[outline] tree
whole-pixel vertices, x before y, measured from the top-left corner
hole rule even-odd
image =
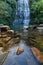
[[[3,23],[1,24],[6,24],[10,26],[11,28],[12,22],[14,20],[16,7],[16,1],[18,0],[0,0],[0,24]]]
[[[31,12],[31,22],[29,23],[34,24],[38,24],[43,23],[43,0],[33,0],[29,1],[31,2],[30,8]]]

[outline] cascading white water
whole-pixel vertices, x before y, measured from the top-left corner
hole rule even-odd
[[[15,28],[16,29],[20,29],[20,31],[23,27],[26,28],[29,26],[30,17],[30,13],[29,4],[29,0],[18,0],[16,8],[16,17],[13,23],[13,25]]]
[[[29,0],[24,0],[24,22],[23,20],[24,24],[24,27],[28,27],[29,25],[30,17],[30,13],[29,4]]]

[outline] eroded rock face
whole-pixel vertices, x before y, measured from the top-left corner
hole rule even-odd
[[[24,53],[24,49],[20,48],[18,48],[16,54],[18,55],[22,53],[23,51]]]

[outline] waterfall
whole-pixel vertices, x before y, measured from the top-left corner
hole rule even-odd
[[[16,15],[15,19],[13,23],[14,28],[17,30],[17,29],[20,30],[23,28],[27,28],[29,25],[30,17],[30,13],[29,4],[29,0],[18,0],[16,8]]]

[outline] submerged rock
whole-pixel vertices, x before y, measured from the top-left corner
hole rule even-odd
[[[18,55],[22,53],[23,51],[24,53],[24,49],[20,48],[18,48],[16,54]]]

